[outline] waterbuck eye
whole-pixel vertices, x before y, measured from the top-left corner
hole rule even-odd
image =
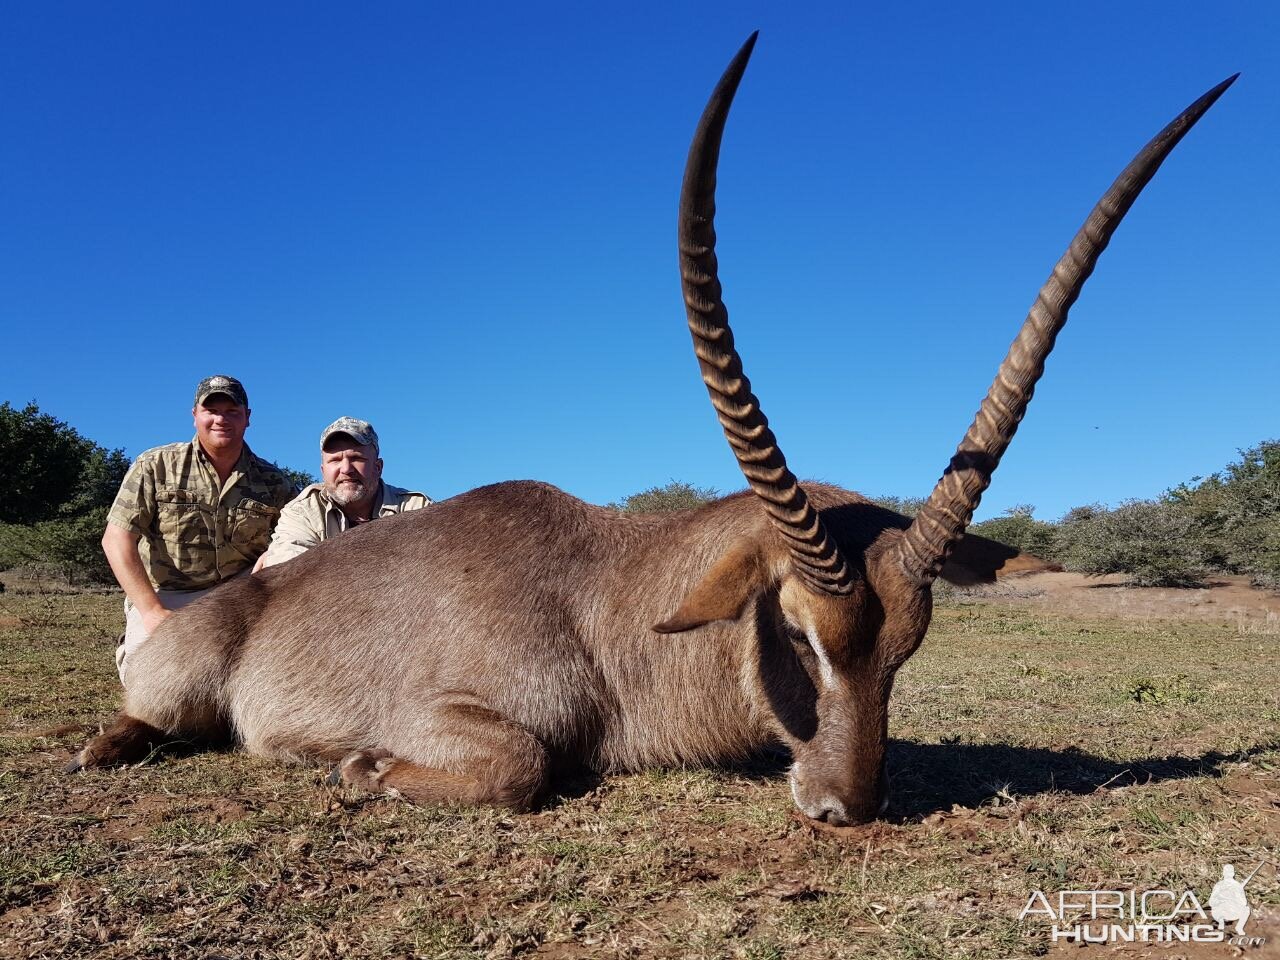
[[[804,646],[810,646],[809,640],[806,634],[800,628],[788,621],[784,619],[781,631],[784,636],[793,643]]]

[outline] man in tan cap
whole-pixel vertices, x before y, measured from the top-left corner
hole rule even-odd
[[[109,512],[102,547],[117,580],[125,592],[126,629],[116,650],[117,665],[123,683],[127,657],[171,612],[195,600],[223,582],[249,569],[266,549],[281,509],[296,493],[293,483],[273,464],[255,455],[243,440],[251,414],[245,389],[237,379],[222,375],[205,378],[197,387],[192,411],[196,433],[194,440],[148,449],[133,463]]]
[[[321,462],[322,482],[307,487],[283,509],[268,549],[255,566],[256,570],[292,559],[324,540],[334,537],[354,526],[380,518],[424,507],[433,502],[424,494],[383,483],[378,434],[369,422],[349,417],[343,417],[326,427],[321,436]]]

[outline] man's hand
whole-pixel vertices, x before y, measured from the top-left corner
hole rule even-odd
[[[108,522],[102,541],[103,550],[117,580],[131,602],[141,615],[144,628],[149,636],[171,612],[163,607],[142,563],[138,546],[139,536]]]
[[[163,607],[158,607],[155,609],[141,614],[143,626],[148,636],[152,635],[164,620],[168,618],[173,612]]]

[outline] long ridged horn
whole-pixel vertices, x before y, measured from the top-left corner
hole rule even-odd
[[[698,125],[688,155],[679,209],[679,246],[682,287],[690,329],[701,372],[724,433],[751,488],[762,500],[772,523],[787,543],[796,572],[815,590],[831,594],[850,593],[856,578],[790,470],[742,369],[718,281],[714,225],[716,173],[722,135],[729,109],[758,35],[753,33],[727,68],[711,96]]]
[[[934,579],[968,524],[1023,416],[1049,354],[1074,302],[1118,225],[1140,193],[1178,142],[1234,81],[1238,73],[1211,89],[1168,125],[1133,159],[1096,205],[1041,290],[990,389],[950,464],[900,543],[900,558],[906,570],[926,582]]]

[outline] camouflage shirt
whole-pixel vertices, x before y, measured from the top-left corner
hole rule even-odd
[[[140,455],[129,470],[107,518],[109,522],[140,536],[140,556],[156,589],[189,590],[208,588],[245,570],[266,550],[281,509],[296,493],[290,480],[275,466],[253,454],[247,444],[226,484],[220,484],[216,470],[196,440],[153,448]]]

